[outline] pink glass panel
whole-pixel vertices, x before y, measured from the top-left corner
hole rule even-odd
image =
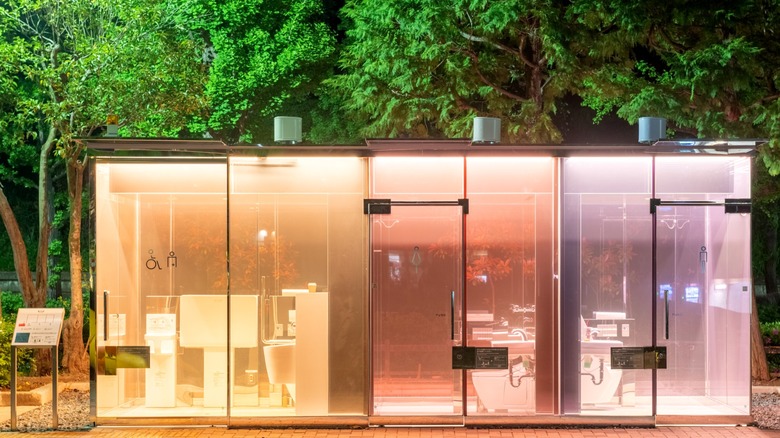
[[[751,291],[750,248],[750,214],[726,214],[723,205],[708,206],[660,206],[657,215],[658,289],[656,296],[658,336],[659,344],[667,348],[667,369],[658,371],[658,415],[744,415],[749,413],[751,389],[750,385],[749,340]],[[663,200],[706,200],[722,202],[726,198],[749,198],[750,160],[743,157],[700,157],[695,161],[691,158],[666,157],[657,159],[658,187],[668,191],[678,185],[681,191],[660,195]]]
[[[461,371],[452,369],[452,346],[460,343],[461,267],[461,208],[456,206],[394,206],[390,215],[371,215],[372,258],[371,262],[372,280],[373,404],[372,411],[373,415],[445,415],[462,413]]]
[[[395,200],[451,200],[463,197],[464,183],[464,158],[460,157],[377,157],[372,159],[371,172],[371,195],[376,198],[391,197]]]
[[[611,368],[610,357],[612,348],[652,346],[651,286],[652,276],[652,217],[648,206],[651,193],[652,157],[628,158],[580,157],[565,159],[563,169],[564,186],[562,220],[563,287],[561,300],[562,314],[562,405],[565,414],[602,415],[652,415],[652,374],[650,370],[619,370]]]
[[[554,268],[554,216],[555,160],[551,158],[485,157],[471,157],[467,159],[469,211],[467,218],[466,310],[467,316],[467,343],[472,346],[508,347],[511,370],[469,370],[468,413],[472,415],[511,415],[553,412],[555,392],[554,383],[554,341],[555,325],[553,272]]]

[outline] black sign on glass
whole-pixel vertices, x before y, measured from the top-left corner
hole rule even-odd
[[[666,369],[666,347],[615,347],[611,349],[611,368],[616,369]]]
[[[452,354],[452,369],[509,369],[508,348],[504,347],[453,347]]]

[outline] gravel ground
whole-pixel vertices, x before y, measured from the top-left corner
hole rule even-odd
[[[89,413],[89,393],[84,391],[66,390],[59,395],[58,402],[58,430],[83,430],[91,428]],[[764,429],[780,430],[780,394],[776,393],[753,394],[753,412],[754,426]],[[38,408],[17,416],[17,430],[24,432],[51,430],[51,404],[49,403]],[[1,431],[10,431],[10,420],[2,424]]]

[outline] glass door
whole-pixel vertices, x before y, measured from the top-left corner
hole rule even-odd
[[[663,417],[696,416],[711,418],[749,415],[750,395],[749,348],[750,291],[750,216],[743,212],[729,213],[728,200],[725,204],[708,201],[673,201],[666,204],[662,202],[656,213],[656,330],[657,346],[666,348],[666,368],[657,370],[657,415],[662,423]]]
[[[415,202],[394,204],[388,201],[381,206],[369,205],[371,229],[371,282],[372,400],[371,407],[372,423],[378,424],[395,421],[416,422],[409,417],[425,417],[424,422],[430,423],[435,416],[437,422],[462,424],[463,404],[463,372],[452,368],[452,347],[462,344],[463,272],[463,207],[458,203]]]

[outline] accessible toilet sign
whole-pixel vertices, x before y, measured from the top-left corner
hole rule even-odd
[[[40,347],[52,347],[58,345],[64,318],[64,308],[21,308],[18,312],[12,340],[12,346],[29,347],[33,348]]]

